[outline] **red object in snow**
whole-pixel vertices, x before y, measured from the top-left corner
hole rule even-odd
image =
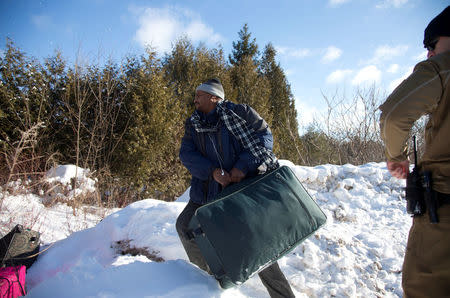
[[[5,298],[15,298],[21,296],[26,296],[25,289],[26,267],[22,265],[21,266],[0,268],[0,297]]]

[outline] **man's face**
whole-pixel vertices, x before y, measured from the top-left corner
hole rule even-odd
[[[215,97],[212,95],[203,91],[199,90],[200,91],[197,91],[195,96],[194,103],[195,107],[197,110],[206,114],[213,110],[215,108],[216,104]]]
[[[429,58],[444,52],[449,51],[450,51],[450,37],[444,36],[439,36],[435,43],[433,41],[432,46],[427,47],[428,52],[427,57]]]

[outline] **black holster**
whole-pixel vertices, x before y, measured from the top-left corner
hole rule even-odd
[[[427,208],[431,224],[432,223],[438,223],[437,208],[438,210],[438,201],[437,194],[432,188],[432,181],[431,172],[425,171],[422,175],[422,184],[424,191],[424,199],[426,207]]]
[[[438,223],[437,209],[438,207],[438,201],[436,193],[432,188],[432,181],[431,172],[426,171],[421,174],[416,166],[412,172],[408,174],[405,192],[406,190],[407,210],[408,214],[415,216],[423,215],[427,210],[431,223]]]
[[[426,210],[425,208],[424,193],[420,174],[416,166],[412,172],[408,174],[406,181],[405,198],[406,196],[407,204],[406,208],[408,214],[415,215],[420,215],[424,214]]]

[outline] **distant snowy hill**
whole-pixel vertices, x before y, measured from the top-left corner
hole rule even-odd
[[[27,273],[28,297],[247,297],[269,297],[264,287],[256,275],[241,286],[226,290],[221,289],[215,279],[189,262],[175,230],[175,220],[188,201],[188,191],[176,201],[171,203],[150,199],[137,202],[122,209],[108,210],[90,207],[88,211],[73,215],[72,209],[62,203],[46,209],[42,204],[44,197],[32,195],[13,196],[3,193],[4,205],[0,215],[2,223],[34,220],[34,228],[41,232],[44,243],[41,250],[51,245],[38,259]],[[360,166],[346,165],[342,166],[326,165],[311,167],[296,166],[288,161],[280,161],[290,167],[328,216],[327,224],[315,234],[278,262],[298,297],[401,297],[401,269],[407,236],[412,220],[406,213],[402,190],[404,182],[391,177],[387,171],[385,163],[371,163]],[[85,183],[87,189],[92,187],[92,183]],[[68,169],[60,169],[66,176]],[[108,216],[98,223],[104,214]],[[59,177],[56,171],[52,177]]]

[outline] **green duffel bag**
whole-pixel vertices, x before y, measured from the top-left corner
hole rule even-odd
[[[292,250],[326,222],[326,216],[302,185],[290,168],[283,166],[266,174],[243,180],[241,183],[231,185],[224,189],[213,202],[204,205],[197,209],[189,224],[190,233],[199,247],[211,271],[219,282],[222,288],[228,288],[243,283],[254,274],[267,267]]]

